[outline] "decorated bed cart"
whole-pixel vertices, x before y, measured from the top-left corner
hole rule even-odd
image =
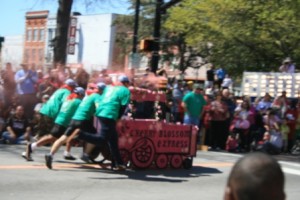
[[[117,129],[119,137],[119,147],[122,158],[125,164],[130,167],[145,169],[143,168],[155,168],[162,169],[170,167],[173,168],[183,168],[188,169],[192,167],[193,159],[196,155],[197,149],[197,136],[198,128],[194,126],[188,125],[170,123],[162,119],[134,119],[131,117],[126,117],[126,118],[118,121],[117,125]],[[162,92],[152,92],[145,90],[139,90],[135,89],[131,91],[131,100],[141,102],[155,102],[153,104],[155,112],[164,112],[163,110],[157,111],[158,108],[161,109],[161,104],[166,104],[166,95]],[[107,154],[103,157],[110,158]],[[130,116],[135,116],[132,112]],[[133,107],[132,110],[136,110]],[[165,116],[163,113],[161,116]]]
[[[183,167],[187,169],[192,168],[193,157],[196,156],[196,146],[197,128],[193,126],[173,124],[154,120],[120,120],[117,127],[119,135],[119,147],[124,162],[128,165],[132,164],[133,167],[140,168],[156,167],[160,169],[169,167],[175,168],[179,168]]]

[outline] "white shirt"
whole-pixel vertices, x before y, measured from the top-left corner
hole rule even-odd
[[[231,87],[231,86],[233,82],[231,78],[224,78],[224,79],[221,86],[224,87]]]

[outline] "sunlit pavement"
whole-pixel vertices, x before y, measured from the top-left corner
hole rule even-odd
[[[45,166],[44,155],[49,152],[50,147],[41,147],[33,154],[34,162],[27,162],[21,157],[21,153],[25,150],[25,145],[0,145],[0,169],[1,177],[0,182],[1,186],[0,191],[1,199],[8,200],[23,199],[27,200],[41,199],[45,200],[52,199],[60,200],[76,199],[91,200],[108,199],[112,200],[127,199],[135,200],[140,199],[146,200],[161,199],[187,199],[191,200],[208,199],[222,199],[227,177],[233,165],[244,154],[235,154],[223,152],[203,151],[198,151],[197,156],[193,160],[193,168],[189,170],[183,169],[147,169],[141,170],[129,169],[124,172],[114,172],[110,170],[109,165],[94,165],[86,164],[79,159],[72,161],[67,161],[63,159],[63,147],[55,156],[53,162],[53,170],[50,170]],[[286,177],[286,192],[289,200],[298,200],[300,193],[299,184],[300,186],[300,167],[299,156],[281,155],[276,156],[280,162]],[[83,148],[77,147],[72,149],[73,155],[79,157]]]

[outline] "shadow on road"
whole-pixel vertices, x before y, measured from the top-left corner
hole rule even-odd
[[[125,179],[129,178],[129,179],[146,181],[159,182],[184,182],[191,178],[195,178],[203,176],[209,176],[213,174],[218,174],[223,172],[215,168],[207,167],[194,166],[193,168],[188,170],[184,169],[173,169],[169,168],[165,169],[128,169],[124,171],[112,171],[109,164],[100,165],[100,169],[99,166],[91,165],[87,164],[77,163],[79,165],[72,168],[74,168],[86,171],[87,172],[99,172],[109,174],[120,175],[122,176],[100,177],[91,177],[91,179]],[[58,169],[60,170],[64,170],[68,171],[73,169]],[[77,162],[71,162],[74,164]]]

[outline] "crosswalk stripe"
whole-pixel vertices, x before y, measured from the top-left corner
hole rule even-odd
[[[298,170],[293,169],[284,167],[282,169],[284,173],[292,174],[295,175],[299,175],[300,177],[300,171]]]

